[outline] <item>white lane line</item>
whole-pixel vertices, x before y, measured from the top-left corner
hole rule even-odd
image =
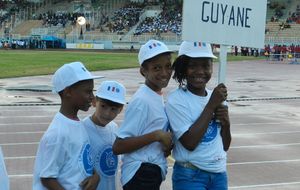
[[[231,163],[227,163],[228,166],[240,165],[244,165],[257,164],[262,164],[277,163],[281,163],[296,162],[300,162],[300,159],[295,159],[293,160],[276,160],[264,161],[248,162],[243,162]]]
[[[240,133],[233,134],[231,135],[235,137],[244,136],[261,135],[279,134],[291,134],[300,133],[300,131],[288,131],[282,132],[278,131],[276,132],[272,132],[256,133],[244,133],[238,134]],[[0,135],[13,134],[37,134],[46,132],[44,131],[23,131],[21,132],[0,132]]]
[[[47,122],[43,122],[39,123],[40,122],[36,122],[32,123],[34,122],[30,122],[24,123],[25,122],[21,123],[0,123],[0,127],[3,126],[13,126],[20,125],[18,126],[23,127],[25,125],[49,125],[51,121]]]
[[[281,160],[265,161],[249,162],[230,163],[227,163],[228,166],[243,165],[260,164],[264,164],[281,163],[298,162],[300,162],[300,159],[297,159],[293,160]],[[19,157],[4,157],[4,160],[8,160],[23,159],[35,159],[36,156],[21,156]],[[167,158],[170,159],[172,162],[173,160],[176,161],[172,158]],[[174,167],[170,166],[169,166],[170,169]]]
[[[288,122],[275,122],[277,123],[273,122],[269,122],[253,123],[234,123],[230,124],[233,126],[238,125],[246,125],[250,126],[255,125],[275,125],[290,124],[299,124],[300,122],[300,121],[292,121]]]
[[[18,115],[16,116],[12,115],[4,116],[0,116],[0,119],[7,118],[46,118],[44,117],[49,118],[53,118],[53,115],[52,114],[49,114],[45,115]]]
[[[20,143],[4,143],[0,144],[0,146],[7,146],[22,145],[35,145],[40,143],[38,142],[22,142]]]
[[[37,156],[21,156],[19,157],[4,157],[4,160],[9,160],[22,159],[33,159]]]
[[[253,133],[234,133],[231,135],[236,136],[246,136],[257,135],[261,135],[276,134],[287,134],[300,133],[300,131],[276,131],[274,132],[269,132]]]
[[[9,178],[26,178],[30,177],[31,179],[33,176],[33,174],[11,174],[13,175],[8,175]]]
[[[279,183],[265,184],[252,185],[238,186],[230,186],[229,189],[244,189],[251,188],[262,187],[266,187],[281,186],[292,185],[296,185],[300,184],[300,182],[287,182],[283,183]]]
[[[19,134],[40,134],[46,132],[44,131],[25,131],[21,132],[0,132],[0,135],[7,135],[14,134],[12,135]]]
[[[234,149],[247,148],[268,148],[273,147],[290,146],[295,146],[300,145],[300,143],[291,143],[287,144],[281,144],[265,145],[252,145],[246,146],[248,145],[244,146],[234,146],[230,147],[230,149]],[[39,142],[22,142],[18,143],[1,143],[0,146],[5,146],[22,145],[32,145],[39,144]]]
[[[239,149],[244,148],[242,149],[247,148],[266,148],[275,147],[290,146],[296,146],[300,145],[300,143],[289,143],[285,144],[275,144],[267,145],[269,144],[263,145],[253,145],[237,146],[233,146],[229,148],[231,149]]]
[[[235,123],[237,124],[233,123],[231,124],[232,126],[237,125],[245,125],[249,126],[256,125],[276,125],[293,124],[300,124],[300,121],[296,121],[291,122],[285,122],[277,123],[279,122],[275,123]],[[35,125],[40,124],[47,124],[49,125],[51,121],[47,122],[40,122],[42,123],[34,122],[29,122],[25,123],[21,122],[17,123],[13,122],[15,123],[0,123],[0,127],[2,125],[28,125],[37,124]],[[39,116],[29,116],[35,118]],[[118,121],[122,121],[122,119],[118,119],[120,120],[116,120]],[[44,117],[46,116],[42,116],[40,117]],[[54,118],[52,117],[51,117],[49,118]],[[82,116],[81,118],[83,118]],[[14,117],[15,119],[15,116]]]

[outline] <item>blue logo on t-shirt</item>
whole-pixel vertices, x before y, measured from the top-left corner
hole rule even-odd
[[[84,168],[85,172],[90,175],[94,174],[93,173],[93,163],[91,155],[91,148],[90,144],[86,144],[83,149],[82,154],[82,160],[81,158]]]
[[[100,161],[99,163],[100,169],[104,175],[110,176],[115,175],[118,163],[118,159],[116,155],[114,155],[111,147],[108,147],[101,151],[100,156]]]
[[[217,135],[217,130],[218,124],[215,120],[211,120],[209,124],[209,127],[207,129],[206,134],[205,132],[203,139],[202,137],[202,142],[209,142],[213,140]]]

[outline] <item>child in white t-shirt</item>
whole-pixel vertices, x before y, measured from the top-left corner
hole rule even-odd
[[[121,84],[115,81],[103,81],[97,91],[93,104],[96,109],[94,113],[90,116],[86,117],[83,121],[86,130],[88,134],[90,139],[91,149],[91,154],[93,161],[93,165],[97,172],[100,176],[100,182],[98,185],[97,190],[116,190],[116,178],[118,162],[118,157],[114,155],[112,150],[112,146],[116,138],[115,134],[118,128],[117,124],[113,121],[122,110],[125,103],[125,96],[126,92],[125,87]]]
[[[161,89],[167,86],[172,73],[171,62],[171,52],[164,43],[156,40],[149,40],[146,44],[141,47],[138,55],[140,66],[140,72],[145,78],[145,84],[140,87],[133,96],[126,110],[124,120],[118,131],[116,140],[113,146],[113,150],[115,154],[124,154],[122,158],[121,175],[121,182],[124,190],[159,190],[162,180],[164,180],[167,170],[167,162],[165,157],[169,155],[172,145],[171,133],[167,131],[169,124],[167,116],[165,112],[164,103]]]
[[[93,84],[93,79],[101,77],[92,76],[90,72],[86,69],[82,63],[78,62],[72,62],[74,63],[65,64],[57,70],[53,76],[52,81],[54,87],[53,91],[59,94],[61,100],[61,104],[59,112],[54,117],[51,123],[42,138],[39,145],[35,161],[33,185],[33,190],[44,190],[48,189],[55,190],[81,190],[96,189],[99,181],[99,176],[93,167],[90,154],[91,148],[88,136],[84,128],[82,121],[81,122],[77,115],[78,110],[87,111],[91,105],[94,97],[93,92],[94,82]]]
[[[206,85],[210,79],[212,74],[212,59],[216,58],[213,54],[210,44],[198,42],[191,42],[183,41],[179,50],[179,55],[173,65],[175,71],[173,78],[179,83],[179,87],[168,95],[166,106],[166,110],[175,138],[175,143],[172,155],[176,161],[174,165],[172,181],[173,183],[173,190],[226,190],[228,187],[226,169],[226,152],[229,148],[231,140],[230,125],[228,112],[228,108],[221,103],[227,99],[227,89],[224,84],[220,84],[212,91],[206,88]]]

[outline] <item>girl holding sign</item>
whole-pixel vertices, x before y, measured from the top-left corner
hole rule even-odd
[[[184,42],[180,45],[179,56],[175,61],[173,65],[175,72],[173,77],[179,84],[179,88],[171,92],[167,99],[166,110],[175,138],[174,140],[175,144],[173,151],[173,156],[176,161],[174,165],[172,178],[173,184],[173,190],[228,190],[226,167],[226,152],[229,148],[231,140],[230,124],[228,112],[228,108],[221,103],[227,99],[227,89],[224,84],[220,84],[211,91],[205,87],[212,74],[212,59],[217,57],[213,55],[210,44],[198,42]]]

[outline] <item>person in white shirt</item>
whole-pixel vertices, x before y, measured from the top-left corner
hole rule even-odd
[[[174,140],[175,145],[172,154],[176,161],[173,168],[173,177],[172,175],[173,190],[226,190],[228,187],[227,183],[226,164],[226,152],[229,148],[231,140],[230,124],[227,106],[222,103],[227,97],[227,89],[224,84],[220,84],[211,91],[205,87],[212,75],[212,59],[216,58],[213,54],[210,44],[199,42],[189,42],[185,41],[180,45],[179,54],[173,65],[175,71],[173,77],[179,84],[179,87],[170,93],[167,98],[166,110],[175,139]]]
[[[82,121],[78,118],[77,113],[79,110],[88,111],[94,97],[93,92],[94,82],[93,84],[93,79],[101,77],[92,76],[82,63],[78,62],[74,62],[67,64],[65,64],[56,71],[52,79],[53,86],[53,91],[59,94],[61,100],[61,104],[59,112],[54,117],[52,121],[40,142],[37,152],[34,169],[33,186],[33,190],[87,190],[96,189],[99,181],[99,175],[94,170],[90,153],[91,149],[88,136],[84,128]]]
[[[93,165],[97,172],[100,176],[100,182],[98,185],[97,190],[116,190],[116,178],[118,166],[118,158],[114,153],[113,155],[112,146],[116,138],[115,134],[118,128],[117,124],[113,121],[122,110],[123,107],[126,102],[125,99],[126,90],[123,85],[115,81],[103,81],[97,90],[95,98],[93,104],[96,109],[94,113],[83,120],[84,125],[90,139],[91,149],[91,156],[93,161]]]
[[[140,65],[140,72],[145,78],[145,84],[141,86],[135,93],[130,101],[125,113],[125,117],[123,122],[117,133],[117,138],[113,146],[113,150],[115,154],[123,154],[121,170],[121,182],[124,190],[159,190],[161,183],[165,178],[167,170],[167,161],[165,157],[169,155],[172,147],[172,137],[170,132],[167,132],[169,124],[164,105],[162,93],[162,89],[167,86],[172,73],[171,62],[171,52],[164,43],[156,40],[150,40],[140,48],[138,56]]]

